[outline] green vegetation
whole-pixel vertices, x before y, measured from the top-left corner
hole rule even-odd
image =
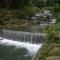
[[[23,29],[23,26],[22,27],[20,23],[22,20],[23,24],[22,25],[24,24],[23,19],[25,22],[28,23],[28,26],[29,26],[33,24],[31,23],[31,17],[36,14],[34,14],[41,11],[46,10],[46,9],[51,10],[53,13],[55,18],[56,17],[58,21],[57,22],[60,21],[60,17],[59,16],[60,16],[60,13],[59,12],[60,10],[59,9],[60,9],[60,1],[59,0],[2,0],[0,1],[0,28],[4,28],[4,29],[12,29],[12,30],[15,30],[15,28],[17,28],[17,30],[25,30],[27,28]],[[26,25],[24,27],[27,27],[28,30],[28,27]],[[31,24],[29,24],[29,21]],[[12,22],[12,21],[14,21]],[[8,23],[8,22],[10,22]],[[19,22],[18,22],[19,21]],[[2,24],[1,24],[2,23]],[[13,23],[13,24],[12,23]],[[17,28],[18,27],[18,28]]]
[[[0,28],[7,29],[15,30],[15,28],[18,30],[24,31],[25,30],[28,31],[29,28],[28,27],[32,25],[31,18],[31,17],[35,15],[35,13],[42,11],[47,10],[47,9],[52,11],[54,15],[54,17],[58,18],[57,19],[57,23],[58,22],[60,21],[60,16],[59,18],[60,15],[59,10],[60,12],[59,8],[60,10],[60,1],[58,0],[1,0],[0,3]],[[26,23],[23,22],[24,20],[25,22]],[[22,21],[22,25],[21,23]],[[27,30],[26,30],[26,29],[27,29]]]
[[[30,29],[28,28],[31,24],[31,15],[32,17],[35,13],[40,11],[40,9],[38,7],[34,6],[33,5],[31,1],[32,0],[12,0],[14,1],[10,0],[9,1],[7,0],[1,0],[0,4],[1,2],[0,7],[0,28],[6,29],[17,30],[15,29],[23,31],[26,30]]]
[[[34,14],[35,16],[35,13],[48,9],[49,10],[51,10],[54,16],[57,20],[57,23],[55,24],[50,25],[46,28],[45,32],[47,32],[47,36],[46,40],[43,45],[42,47],[38,52],[35,58],[33,59],[36,60],[60,60],[59,56],[60,58],[60,37],[59,36],[60,32],[59,34],[60,28],[60,0],[0,0],[0,28],[7,29],[18,30],[25,31],[26,29],[29,30],[28,26],[29,27],[32,25],[31,18]],[[3,56],[3,58],[8,58],[4,56]],[[3,59],[1,58],[1,60],[5,60]],[[2,55],[1,51],[0,53]],[[58,35],[57,33],[58,31]],[[1,50],[1,47],[0,49]],[[5,54],[5,51],[4,52]]]
[[[60,58],[60,23],[58,23],[56,24],[50,25],[46,30],[47,34],[47,38],[43,44],[42,48],[40,49],[34,59],[33,57],[33,60],[60,60],[59,56]]]
[[[53,13],[54,16],[57,20],[58,21],[54,24],[52,24],[47,27],[45,27],[47,28],[43,31],[47,33],[47,36],[45,42],[43,44],[42,48],[38,51],[36,55],[33,59],[34,60],[60,60],[60,0],[48,0],[47,2],[49,3],[47,5],[49,6],[45,7],[45,9],[49,9],[54,12]]]

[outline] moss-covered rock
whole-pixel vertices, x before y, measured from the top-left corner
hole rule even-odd
[[[46,60],[60,60],[60,56],[50,56],[49,58],[48,56]]]

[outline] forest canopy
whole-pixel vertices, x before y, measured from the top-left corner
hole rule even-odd
[[[60,5],[60,0],[0,0],[0,8],[24,8],[25,6],[30,4],[31,5],[39,7],[39,8],[47,6],[52,6],[58,4],[56,5]]]

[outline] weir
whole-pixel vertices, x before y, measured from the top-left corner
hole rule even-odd
[[[45,39],[45,33],[38,33],[26,32],[17,31],[5,30],[1,30],[0,33],[0,37],[7,39],[12,40],[23,42],[29,42],[27,43],[37,44],[42,43]]]

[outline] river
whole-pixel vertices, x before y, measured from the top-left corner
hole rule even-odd
[[[20,42],[6,39],[3,38],[3,40],[0,40],[0,60],[32,60],[32,56],[36,54],[39,48],[41,48],[42,44],[43,43],[39,44],[35,44],[25,43],[27,42],[23,43],[25,42]]]

